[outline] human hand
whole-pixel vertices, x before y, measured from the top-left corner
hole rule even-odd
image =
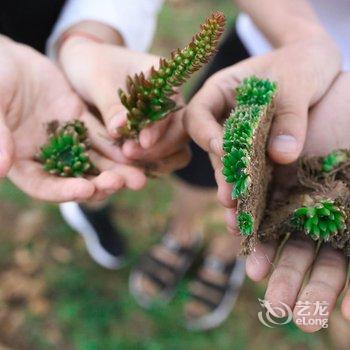
[[[342,252],[331,247],[327,244],[323,244],[316,256],[314,242],[306,237],[292,236],[284,245],[278,260],[274,261],[279,244],[276,242],[260,243],[248,258],[246,266],[248,276],[255,281],[260,281],[272,271],[268,284],[265,299],[273,305],[278,305],[280,301],[288,305],[294,312],[294,319],[297,315],[296,301],[309,302],[325,301],[328,305],[327,313],[331,314],[346,282],[347,276],[348,261]],[[350,85],[350,73],[344,73],[339,76],[325,96],[310,112],[309,123],[305,147],[302,154],[313,156],[325,155],[335,149],[344,148],[350,148],[349,132],[350,126],[350,101],[349,97]],[[280,168],[278,174],[280,187],[290,183],[294,175],[293,168],[284,166]],[[349,288],[343,299],[341,307],[343,316],[350,322],[350,290]],[[304,332],[313,332],[321,329],[320,325],[307,325],[307,319],[306,324],[298,325]],[[230,227],[234,226],[234,213],[228,215]],[[313,306],[307,311],[314,312]],[[307,275],[311,269],[310,277]]]
[[[276,100],[276,110],[270,136],[268,148],[269,154],[273,161],[282,164],[290,163],[296,160],[300,154],[304,144],[308,120],[308,109],[322,97],[329,87],[340,69],[340,55],[334,43],[327,37],[318,37],[292,43],[265,55],[248,59],[221,71],[212,76],[192,100],[186,110],[185,125],[191,137],[204,149],[209,152],[213,164],[218,185],[218,193],[219,199],[225,207],[232,208],[236,205],[231,198],[231,185],[227,184],[222,173],[222,137],[223,131],[222,124],[229,114],[234,105],[235,97],[235,87],[241,83],[243,79],[252,75],[276,81],[278,85],[278,94]]]
[[[153,66],[159,66],[159,57],[143,53],[131,51],[121,46],[104,43],[99,43],[84,37],[74,36],[74,30],[72,36],[61,44],[58,55],[59,63],[74,88],[87,103],[96,106],[102,117],[109,135],[114,138],[118,137],[117,129],[125,124],[127,111],[117,96],[118,88],[125,89],[126,77],[142,71],[147,72]],[[183,111],[179,111],[169,117],[142,130],[139,136],[139,142],[132,140],[127,140],[122,147],[122,153],[130,160],[135,161],[150,162],[157,166],[156,172],[169,172],[186,165],[189,160],[189,152],[187,144],[187,136],[184,130],[182,121]],[[119,152],[117,145],[114,152]],[[180,93],[176,98],[181,99]]]
[[[58,69],[45,57],[26,46],[21,45],[2,37],[0,43],[0,74],[2,78],[0,84],[1,97],[0,106],[2,115],[5,122],[7,135],[1,142],[9,141],[7,146],[11,153],[11,146],[13,149],[12,156],[9,162],[13,164],[8,176],[17,186],[30,195],[36,198],[49,201],[61,202],[73,200],[80,201],[91,199],[101,199],[123,187],[138,189],[144,185],[146,180],[144,174],[138,169],[125,165],[116,164],[110,160],[114,154],[114,148],[103,127],[87,110],[76,94],[72,90]],[[90,132],[90,136],[93,146],[91,157],[101,172],[99,176],[87,179],[79,178],[58,178],[47,173],[42,169],[42,165],[34,161],[34,157],[41,147],[47,140],[46,126],[48,122],[55,120],[62,122],[77,119],[84,121]]]

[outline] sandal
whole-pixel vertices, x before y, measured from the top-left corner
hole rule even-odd
[[[219,274],[225,282],[221,283],[216,283],[200,274],[196,278],[191,284],[190,289],[190,298],[201,306],[201,308],[207,311],[206,315],[198,316],[191,316],[187,314],[187,329],[192,330],[206,330],[214,328],[223,323],[229,316],[234,306],[245,278],[245,260],[241,259],[236,259],[230,263],[225,263],[216,257],[210,256],[204,259],[203,268],[204,269],[214,274]]]
[[[189,247],[181,246],[174,235],[168,233],[164,235],[162,240],[158,246],[164,249],[178,260],[179,264],[172,264],[164,258],[157,257],[152,249],[141,260],[140,264],[131,274],[129,280],[129,288],[131,293],[139,304],[143,307],[147,308],[151,306],[153,302],[158,301],[165,303],[169,302],[175,294],[176,288],[186,273],[192,265],[196,257],[202,246],[203,236],[199,235],[198,239]],[[150,280],[157,288],[157,295],[151,297],[144,289],[143,282],[144,277]]]

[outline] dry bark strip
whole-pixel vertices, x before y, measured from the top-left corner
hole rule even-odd
[[[251,213],[254,219],[254,230],[253,234],[249,236],[245,236],[242,242],[242,254],[250,254],[257,242],[257,232],[264,216],[268,198],[269,186],[271,179],[273,167],[272,163],[266,153],[268,139],[275,108],[274,104],[271,104],[265,111],[263,116],[261,118],[254,137],[253,146],[253,151],[250,165],[248,169],[248,173],[252,182],[248,194],[243,198],[238,200],[237,207],[239,212],[247,212]]]

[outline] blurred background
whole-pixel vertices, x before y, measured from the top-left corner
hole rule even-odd
[[[81,238],[69,229],[60,217],[57,206],[36,202],[25,196],[6,180],[0,184],[0,349],[32,350],[71,349],[81,350],[140,349],[150,350],[171,349],[261,349],[349,349],[349,327],[341,318],[339,313],[335,312],[331,320],[329,329],[311,335],[302,333],[292,324],[271,329],[260,324],[257,316],[260,309],[258,298],[263,298],[265,284],[256,285],[247,280],[232,315],[226,323],[218,329],[202,333],[192,333],[185,330],[182,323],[182,304],[188,296],[186,280],[181,286],[174,301],[167,308],[155,308],[149,311],[142,310],[128,293],[128,277],[130,270],[136,263],[141,253],[156,240],[164,230],[171,214],[172,181],[169,177],[151,181],[146,189],[138,193],[128,192],[120,193],[112,199],[117,209],[115,218],[123,229],[130,243],[130,256],[127,267],[120,271],[110,272],[99,267],[89,258]],[[231,0],[167,0],[161,13],[156,38],[152,52],[167,56],[171,50],[185,45],[197,30],[200,22],[213,10],[223,10],[233,24],[236,13]],[[226,234],[220,207],[214,206],[204,218],[207,234]]]

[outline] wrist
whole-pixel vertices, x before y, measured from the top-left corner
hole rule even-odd
[[[124,46],[125,44],[123,38],[117,30],[108,25],[95,21],[84,21],[79,23],[78,23],[71,27],[63,33],[57,43],[57,48],[58,56],[64,45],[73,42],[87,42],[104,43],[106,44]]]
[[[275,34],[274,41],[275,47],[280,47],[296,43],[297,42],[322,42],[326,44],[326,45],[330,44],[333,40],[324,29],[324,28],[315,23],[302,23],[303,21],[296,20],[295,23],[285,27],[285,29]],[[299,30],[290,30],[291,27],[299,27]]]
[[[325,32],[324,33],[317,35],[301,37],[297,40],[284,46],[295,46],[298,51],[298,47],[305,52],[303,53],[308,53],[310,59],[317,61],[321,61],[322,56],[325,63],[328,58],[329,63],[328,64],[329,67],[341,67],[342,59],[342,55],[341,50],[336,42]]]

